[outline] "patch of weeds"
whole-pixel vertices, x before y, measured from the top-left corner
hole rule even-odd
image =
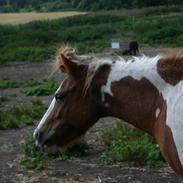
[[[27,106],[23,105],[19,107],[14,107],[7,109],[3,110],[0,110],[0,130],[3,130],[13,128],[20,128],[23,126],[28,125],[32,125],[36,119],[38,119],[42,116],[44,111],[45,111],[45,107],[42,103],[42,102],[37,100],[32,102],[32,106]]]
[[[0,96],[0,104],[1,102],[5,102],[9,101],[9,97],[7,96]]]
[[[25,155],[23,158],[20,163],[27,169],[41,170],[44,169],[44,165],[43,161],[47,156],[47,154],[43,152],[38,150],[35,145],[35,141],[32,135],[31,135],[27,137],[25,141],[24,147],[24,151]]]
[[[46,79],[39,83],[38,83],[30,88],[24,90],[23,92],[28,96],[41,96],[53,94],[58,87],[58,85],[54,78],[49,78],[51,79]]]
[[[39,85],[41,83],[39,81],[32,79],[28,79],[30,80],[26,80],[22,82],[22,87],[31,87]]]
[[[24,148],[25,155],[21,161],[20,163],[27,169],[40,170],[46,168],[44,163],[46,160],[59,161],[66,161],[71,159],[71,158],[84,156],[87,152],[89,148],[88,144],[83,140],[78,144],[72,146],[65,151],[66,152],[58,153],[57,155],[53,156],[49,156],[47,153],[40,150],[35,146],[35,140],[32,135],[31,135],[27,137],[25,141]]]
[[[6,102],[10,100],[10,97],[14,97],[18,96],[14,93],[10,94],[4,96],[0,96],[0,102]]]
[[[13,81],[9,79],[4,79],[0,78],[0,89],[14,88],[18,88],[19,86],[19,84],[15,81]]]
[[[137,163],[141,165],[147,165],[155,167],[160,167],[164,165],[165,165],[165,161],[162,156],[160,152],[159,147],[155,142],[155,141],[152,137],[145,133],[124,123],[122,124],[118,124],[117,128],[104,132],[103,137],[105,143],[107,147],[106,151],[102,154],[101,159],[102,162],[107,163],[113,163],[127,161],[132,161]]]
[[[65,152],[58,154],[58,157],[57,155],[56,160],[63,161],[65,161],[71,159],[73,157],[80,157],[86,155],[87,152],[89,148],[88,143],[87,145],[86,141],[83,140],[78,143],[80,144],[76,144],[68,148]]]
[[[17,97],[17,94],[16,93],[12,93],[7,95],[9,96],[7,97],[14,97],[12,98]]]

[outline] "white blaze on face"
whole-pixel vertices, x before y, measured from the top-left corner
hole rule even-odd
[[[105,85],[101,86],[101,93],[103,103],[106,99],[104,98],[106,93],[112,96],[113,96],[112,90],[111,86],[113,82],[117,82],[124,78],[128,76],[130,76],[136,80],[142,80],[140,79],[145,78],[148,80],[156,87],[159,92],[163,97],[164,100],[166,101],[167,107],[166,125],[171,129],[173,136],[173,137],[178,153],[181,163],[183,167],[183,81],[179,82],[177,85],[173,86],[168,83],[164,80],[161,77],[157,71],[157,63],[161,56],[157,56],[152,58],[149,58],[144,56],[139,58],[135,57],[134,58],[135,62],[128,61],[126,62],[120,60],[115,63],[116,64],[111,65],[111,70],[109,74],[107,82]],[[156,114],[157,116],[159,112],[157,109]]]
[[[43,116],[40,122],[34,132],[34,137],[36,133],[37,132],[42,128],[46,121],[48,117],[51,113],[54,107],[56,102],[56,101],[54,97],[49,107],[46,112]],[[58,89],[57,89],[56,93],[60,90],[62,83]]]
[[[52,111],[55,105],[56,100],[54,99],[56,98],[54,98],[51,103],[49,107],[44,115],[41,120],[37,128],[36,129],[37,131],[40,130],[46,121],[48,117]]]

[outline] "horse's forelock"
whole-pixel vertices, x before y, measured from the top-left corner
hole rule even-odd
[[[86,95],[87,92],[90,87],[94,77],[96,73],[99,68],[105,65],[108,65],[112,63],[112,61],[107,59],[99,59],[93,56],[82,56],[76,55],[75,50],[75,49],[67,45],[62,45],[58,50],[56,54],[56,60],[54,63],[54,71],[52,72],[55,72],[61,69],[61,71],[63,66],[64,68],[64,64],[62,56],[67,50],[71,50],[71,55],[73,52],[74,58],[72,61],[78,64],[78,66],[81,65],[86,65],[87,67],[86,77],[85,80],[83,88],[83,95]],[[67,74],[69,74],[68,72]]]
[[[58,50],[56,54],[56,59],[55,66],[56,70],[58,70],[62,68],[63,65],[64,67],[64,63],[63,61],[62,54],[63,56],[65,52],[69,50],[71,50],[74,55],[75,53],[75,49],[70,47],[71,46],[66,45],[62,45]]]

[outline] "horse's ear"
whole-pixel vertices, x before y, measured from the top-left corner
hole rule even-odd
[[[59,53],[61,54],[57,57],[57,65],[61,71],[66,73],[75,77],[81,76],[82,72],[83,74],[83,70],[85,67],[86,66],[78,62],[73,59],[71,58],[73,57],[66,57],[63,53]]]

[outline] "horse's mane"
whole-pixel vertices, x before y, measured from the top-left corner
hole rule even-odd
[[[181,52],[172,52],[172,51],[164,55],[158,55],[154,57],[158,58],[159,56],[159,60],[163,60],[165,64],[167,64],[168,67],[166,68],[170,68],[168,69],[173,71],[168,71],[175,74],[183,73],[183,53]],[[97,70],[101,67],[105,65],[112,65],[112,60],[108,59],[99,59],[95,57],[91,60],[93,61],[88,63],[88,67],[87,76],[85,82],[85,83],[83,90],[85,95],[90,86],[95,75]],[[144,55],[139,58],[140,57],[134,57],[130,59],[129,58],[125,60],[124,58],[120,57],[117,59],[120,61],[126,62],[131,61],[134,59],[137,60],[143,59],[147,59],[148,62],[149,57]]]
[[[62,52],[69,50],[69,55],[72,59],[72,62],[74,62],[79,65],[83,65],[87,66],[88,69],[87,70],[85,81],[83,89],[83,94],[85,95],[90,87],[94,77],[98,69],[103,66],[108,65],[112,65],[113,60],[102,58],[104,59],[100,59],[94,56],[82,55],[83,56],[77,55],[75,49],[72,48],[68,46],[64,46],[59,49],[57,53],[56,58],[55,71],[60,69],[61,68],[63,64],[62,59],[60,56]],[[171,69],[172,69],[180,66],[183,71],[183,53],[179,52],[169,52],[169,53],[159,58]],[[143,59],[147,59],[150,58],[144,55],[140,58],[139,57],[135,57],[132,59],[125,59],[121,57],[118,58],[118,60],[127,62],[134,59],[137,60]]]
[[[83,94],[85,95],[87,92],[89,88],[90,87],[94,77],[96,73],[99,68],[107,65],[111,65],[112,63],[112,61],[107,59],[99,59],[95,57],[94,57],[93,61],[88,64],[88,69],[86,77],[85,82],[83,89]]]

